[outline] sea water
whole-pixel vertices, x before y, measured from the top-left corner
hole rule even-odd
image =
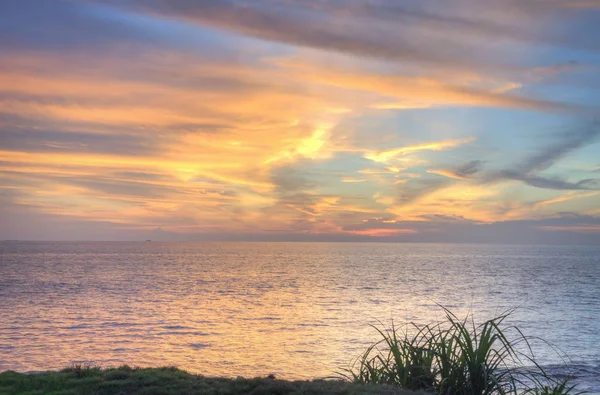
[[[537,360],[555,375],[573,375],[580,388],[600,394],[600,246],[519,246],[497,245],[360,243],[201,243],[115,242],[10,242],[0,242],[0,370],[36,371],[62,368],[74,363],[89,363],[104,366],[176,366],[198,374],[226,376],[263,376],[271,373],[283,378],[300,379],[332,376],[348,367],[379,335],[370,325],[387,328],[413,322],[426,325],[444,319],[443,305],[461,318],[471,313],[478,322],[515,308],[506,325],[516,325],[528,336],[543,338],[548,343],[533,341]]]

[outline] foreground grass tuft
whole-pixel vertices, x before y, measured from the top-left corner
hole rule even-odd
[[[410,390],[422,390],[443,395],[499,395],[512,394],[557,395],[573,394],[576,387],[568,385],[568,380],[551,378],[536,362],[528,339],[517,327],[507,327],[502,324],[511,313],[510,311],[476,326],[472,314],[461,320],[445,308],[446,322],[432,325],[412,325],[401,330],[393,326],[389,331],[375,327],[381,339],[368,348],[358,359],[353,367],[344,372],[343,376],[359,383],[387,384]]]
[[[93,395],[132,394],[151,395],[205,394],[234,395],[248,394],[259,395],[290,395],[294,394],[313,395],[413,395],[408,391],[385,385],[367,385],[336,380],[288,381],[271,378],[234,379],[205,377],[201,375],[195,375],[172,367],[156,368],[132,368],[128,366],[104,369],[96,367],[76,365],[58,372],[47,372],[36,374],[23,374],[9,371],[0,373],[0,395],[71,395],[80,394]]]

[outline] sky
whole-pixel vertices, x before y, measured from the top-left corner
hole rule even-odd
[[[1,0],[0,5],[0,239],[41,240],[159,240],[371,241],[600,244],[600,0],[127,0]]]

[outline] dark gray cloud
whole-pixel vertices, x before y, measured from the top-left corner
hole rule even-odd
[[[288,44],[375,58],[407,61],[421,63],[438,63],[463,69],[470,68],[477,64],[482,67],[495,68],[502,62],[502,57],[494,57],[494,63],[484,59],[476,60],[482,52],[467,47],[459,41],[429,39],[426,46],[411,33],[417,21],[410,23],[397,23],[402,21],[394,20],[394,29],[385,29],[382,24],[364,17],[378,18],[380,22],[389,21],[389,17],[382,19],[382,15],[388,15],[388,9],[377,7],[348,7],[348,5],[327,7],[298,7],[298,3],[276,4],[264,1],[220,0],[175,0],[171,1],[153,0],[148,1],[132,0],[104,0],[103,3],[160,16],[190,20],[203,25],[210,26],[264,39]],[[404,15],[410,14],[421,19],[428,17],[433,20],[451,22],[450,18],[437,17],[417,10],[405,10]],[[469,60],[456,54],[469,52]],[[337,23],[330,23],[334,16]],[[461,25],[459,19],[452,22]]]
[[[137,180],[144,181],[166,181],[171,178],[164,174],[158,173],[141,172],[133,171],[115,171],[110,174],[116,177],[120,177]]]
[[[161,185],[158,181],[150,182],[139,179],[115,179],[108,169],[106,177],[92,177],[58,173],[49,171],[46,175],[16,173],[12,171],[3,171],[0,175],[3,180],[3,185],[37,186],[41,186],[47,183],[55,183],[58,185],[67,185],[81,187],[108,199],[114,199],[119,200],[119,198],[136,197],[152,199],[168,198],[175,193],[186,193],[182,188],[177,188],[166,185]],[[12,174],[19,174],[18,178],[3,179]]]
[[[316,213],[312,207],[323,198],[329,196],[321,194],[315,192],[316,187],[320,184],[321,179],[312,174],[310,168],[315,165],[307,161],[301,161],[291,165],[285,165],[274,168],[271,172],[271,182],[275,185],[277,201],[274,206],[263,209],[264,213],[272,214],[283,207],[283,210],[296,210],[295,215],[303,215],[309,216]]]
[[[8,196],[5,191],[0,191],[0,222],[7,225],[0,228],[0,240],[11,239],[25,240],[88,241],[96,240],[101,241],[111,240],[122,241],[137,241],[150,239],[170,241],[198,240],[197,235],[188,236],[156,229],[146,231],[132,228],[130,224],[124,224],[108,220],[96,220],[92,222],[79,218],[44,212],[42,208],[35,205],[15,203],[12,197]],[[183,216],[173,216],[149,219],[146,224],[142,218],[136,226],[153,226],[157,227],[172,225],[198,225],[195,219]]]
[[[52,184],[84,188],[87,192],[81,195],[96,196],[107,200],[143,206],[145,201],[152,202],[158,200],[171,200],[176,203],[177,198],[188,196],[196,198],[200,201],[205,198],[210,201],[212,205],[222,208],[228,206],[237,195],[235,191],[225,188],[206,188],[202,185],[180,185],[177,179],[165,174],[111,171],[106,168],[105,175],[92,177],[75,175],[58,171],[50,171],[45,174],[27,174],[10,171],[3,171],[0,175],[3,187],[31,187],[42,188]],[[150,221],[155,220],[165,224],[179,225],[190,223],[190,219],[164,218],[160,216],[156,218],[139,218],[135,225],[146,225],[142,221]],[[182,203],[177,206],[183,209],[188,203]],[[63,170],[74,170],[74,166],[68,166]],[[10,164],[18,170],[19,165]],[[17,174],[19,177],[10,177]],[[0,165],[4,164],[0,160]]]
[[[427,215],[422,215],[421,218],[434,222],[463,222],[476,223],[476,221],[470,220],[467,219],[461,216],[454,216],[438,214],[431,214]]]
[[[396,196],[396,203],[399,205],[409,204],[436,191],[449,185],[451,183],[448,179],[434,178],[430,178],[426,179],[421,179],[411,180],[404,184],[399,184],[398,188],[398,192]]]
[[[600,123],[596,122],[582,127],[572,128],[566,132],[557,136],[554,143],[548,145],[520,163],[510,168],[498,171],[485,175],[481,181],[485,183],[491,183],[503,180],[516,180],[521,181],[531,186],[548,189],[565,190],[587,190],[600,188],[600,180],[594,179],[586,179],[574,182],[568,181],[556,176],[546,176],[537,174],[550,168],[558,161],[574,151],[584,147],[597,141],[600,134]]]
[[[413,58],[431,62],[440,58],[436,55],[422,51],[419,46],[397,37],[384,37],[373,30],[369,33],[365,26],[354,25],[355,31],[348,31],[349,26],[327,23],[328,15],[298,8],[247,2],[223,0],[219,1],[208,0],[142,1],[128,0],[108,1],[106,3],[159,15],[195,21],[205,25],[218,27],[261,38],[295,45],[306,46],[348,53],[392,59]]]
[[[456,175],[467,178],[467,177],[477,173],[481,170],[482,167],[485,162],[481,160],[473,160],[455,169],[455,171]]]
[[[0,221],[8,226],[0,227],[0,239],[43,240],[130,240],[200,241],[207,240],[224,241],[324,241],[328,242],[359,241],[432,242],[454,242],[510,244],[577,244],[600,245],[600,217],[564,212],[552,218],[497,222],[490,224],[477,222],[459,217],[441,216],[424,216],[425,221],[402,221],[390,222],[386,219],[372,219],[362,222],[343,226],[344,232],[330,234],[317,234],[309,232],[315,224],[300,218],[290,229],[264,230],[260,232],[248,231],[217,233],[204,230],[185,234],[160,229],[168,223],[180,224],[184,217],[173,219],[157,219],[154,230],[140,230],[132,229],[128,226],[108,221],[96,221],[92,222],[75,218],[44,213],[34,206],[15,203],[10,191],[0,191]],[[365,231],[371,229],[411,229],[417,232],[413,234],[403,233],[393,237],[371,237],[348,233],[354,231]],[[270,213],[274,215],[282,214],[284,210],[293,210],[285,207],[273,207]],[[190,225],[199,225],[191,221],[186,221]]]
[[[319,200],[327,196],[319,194],[306,192],[297,192],[295,193],[285,193],[279,196],[278,200],[276,205],[279,205],[287,207],[295,207],[312,214],[316,214],[314,210],[311,206],[319,202]]]
[[[108,178],[102,178],[96,177],[92,179],[88,177],[57,177],[62,184],[68,184],[85,188],[95,192],[107,198],[136,197],[152,199],[169,198],[176,192],[182,192],[176,188],[150,183],[146,183],[134,181],[125,181]]]
[[[61,152],[87,153],[94,154],[107,154],[125,156],[134,156],[154,154],[160,152],[157,143],[157,136],[150,134],[143,135],[123,134],[106,135],[76,132],[58,132],[51,130],[28,129],[4,127],[0,126],[0,142],[2,149],[16,151],[37,153],[52,152],[56,153]]]
[[[225,123],[192,122],[188,123],[175,122],[164,125],[146,125],[144,119],[140,119],[139,124],[131,125],[86,120],[80,121],[48,118],[43,116],[38,117],[4,113],[0,109],[0,142],[5,149],[17,150],[27,150],[33,152],[43,152],[76,151],[91,153],[109,153],[126,155],[147,154],[162,152],[162,147],[174,137],[185,134],[193,133],[198,135],[225,134],[231,126]]]
[[[37,240],[142,240],[138,231],[120,229],[119,225],[108,221],[104,222],[99,221],[93,223],[68,217],[43,213],[31,206],[22,205],[2,199],[0,194],[0,222],[7,225],[0,228],[0,239]]]
[[[297,221],[294,231],[275,230],[264,233],[213,234],[203,233],[180,235],[165,231],[155,232],[155,237],[145,236],[150,233],[141,234],[138,239],[150,238],[160,240],[217,240],[262,241],[324,241],[329,242],[362,241],[425,242],[442,243],[446,242],[469,243],[473,242],[499,244],[550,244],[559,245],[563,244],[592,245],[600,245],[600,233],[594,230],[600,227],[600,218],[569,213],[561,213],[556,217],[536,220],[508,221],[486,224],[468,220],[460,217],[450,217],[421,221],[399,221],[392,223],[373,219],[357,224],[342,227],[345,232],[364,231],[375,229],[414,229],[417,233],[404,233],[391,237],[376,237],[347,233],[336,233],[327,235],[310,233],[310,224],[304,220]]]
[[[343,228],[349,231],[357,231],[373,229],[412,229],[417,232],[413,234],[402,234],[385,240],[412,242],[471,242],[513,244],[600,244],[600,217],[583,215],[572,213],[559,213],[556,217],[541,219],[506,221],[491,223],[481,223],[459,217],[430,218],[426,221],[407,221],[385,222],[373,219],[360,224],[356,224]]]
[[[274,169],[271,174],[271,180],[276,187],[279,194],[294,193],[308,189],[314,188],[316,186],[315,181],[311,179],[305,171],[299,170],[297,166],[290,166],[286,165]]]
[[[570,182],[558,177],[543,177],[538,175],[530,176],[512,171],[505,171],[501,173],[504,178],[509,179],[522,181],[528,185],[539,188],[558,190],[591,190],[600,189],[600,179],[586,179],[575,182]]]
[[[472,160],[464,164],[453,168],[451,168],[438,170],[438,172],[445,172],[441,175],[445,175],[460,179],[469,179],[471,178],[481,171],[485,161],[481,160]],[[436,171],[432,171],[433,174],[437,174]]]
[[[538,172],[550,168],[554,163],[573,151],[595,142],[600,135],[600,123],[596,122],[584,126],[571,128],[570,130],[557,136],[555,143],[547,146],[538,153],[522,163],[519,167],[522,173]]]
[[[466,69],[476,66],[498,70],[500,65],[507,66],[498,46],[490,47],[475,40],[462,40],[461,38],[483,37],[545,43],[578,48],[597,50],[600,46],[595,38],[600,28],[587,13],[565,12],[564,7],[556,7],[537,1],[468,1],[454,2],[443,7],[436,1],[405,2],[395,1],[366,2],[362,1],[322,1],[318,2],[296,1],[278,2],[263,0],[250,1],[240,0],[171,0],[97,0],[103,3],[160,16],[190,20],[197,23],[277,42],[384,59],[441,64]],[[424,28],[443,34],[417,34]],[[541,21],[553,28],[545,30],[540,27]],[[392,25],[394,29],[386,29],[385,25]]]
[[[348,2],[344,5],[333,2],[325,2],[325,8],[332,12],[348,12],[355,16],[372,18],[376,22],[380,20],[399,23],[419,23],[435,29],[445,30],[463,35],[489,36],[495,39],[504,38],[517,41],[538,42],[559,45],[563,45],[576,48],[596,50],[600,49],[600,43],[587,34],[579,35],[561,30],[561,34],[551,30],[539,30],[528,24],[518,25],[499,18],[486,17],[484,13],[470,12],[465,12],[467,7],[450,7],[442,8],[430,1],[410,2],[383,2],[377,3],[357,2]],[[572,5],[577,2],[569,1],[558,4],[547,2],[543,4],[538,1],[509,2],[511,7],[523,13],[535,15],[537,19],[555,19],[561,12],[564,19],[564,6]],[[496,10],[506,5],[507,1],[502,4],[498,1],[487,1],[486,6]],[[588,28],[587,33],[599,30],[597,25],[593,25]],[[470,3],[476,9],[478,5],[475,1]]]

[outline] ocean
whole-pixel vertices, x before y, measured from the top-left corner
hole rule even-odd
[[[253,377],[271,374],[291,380],[332,376],[351,365],[361,352],[379,337],[373,327],[399,326],[412,322],[426,324],[441,321],[445,316],[440,304],[461,317],[471,313],[479,322],[514,308],[506,323],[517,326],[527,335],[546,340],[532,342],[537,360],[555,375],[573,375],[580,389],[600,394],[600,246],[534,246],[435,244],[351,243],[232,243],[92,242],[29,242],[9,241],[0,243],[0,370],[35,371],[59,369],[74,363],[89,363],[104,366],[153,366],[174,365],[187,371],[208,375]]]

